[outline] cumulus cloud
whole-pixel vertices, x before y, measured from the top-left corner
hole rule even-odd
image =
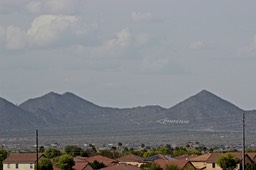
[[[106,45],[112,47],[126,47],[130,45],[131,41],[131,34],[128,28],[124,28],[126,29],[123,29],[120,31],[116,33],[116,37],[112,39],[107,41]]]
[[[125,28],[115,33],[115,37],[111,38],[108,38],[97,44],[93,46],[86,46],[82,44],[78,44],[71,47],[70,48],[70,52],[74,54],[76,54],[76,56],[85,57],[92,59],[114,58],[122,56],[119,54],[125,54],[123,53],[129,49],[130,49],[132,42],[132,35],[128,28]],[[86,56],[84,55],[85,53],[86,55]]]
[[[20,49],[25,47],[25,41],[26,43],[25,36],[25,35],[19,27],[11,26],[9,26],[6,30],[6,47],[9,49]]]
[[[190,49],[195,50],[205,49],[206,48],[206,44],[202,41],[194,41],[196,42],[192,42],[189,46]]]
[[[36,0],[38,1],[31,1],[27,3],[26,8],[29,12],[34,13],[43,13],[60,14],[71,14],[77,12],[77,9],[78,11],[80,5],[79,5],[81,1],[79,0],[74,1],[72,0],[46,0],[42,1]]]
[[[133,12],[132,11],[131,17],[133,21],[138,22],[146,22],[150,21],[154,19],[154,16],[150,13],[149,12],[147,13]]]
[[[150,36],[148,34],[144,33],[143,34],[139,34],[136,38],[136,44],[139,46],[147,44],[150,40]]]
[[[30,26],[27,30],[21,29],[21,27],[12,25],[3,27],[0,28],[0,42],[4,43],[5,47],[8,49],[20,49],[26,47],[41,47],[51,45],[58,42],[64,42],[63,40],[69,39],[69,41],[65,41],[65,43],[72,43],[72,37],[75,41],[78,38],[87,34],[87,28],[85,25],[81,25],[81,23],[76,16],[64,15],[40,15],[34,19]]]
[[[4,45],[6,49],[20,49],[25,47],[26,40],[25,39],[25,34],[19,27],[13,26],[12,25],[5,28],[4,27],[0,27],[0,43]]]
[[[149,56],[142,58],[142,69],[145,71],[157,71],[161,70],[166,67],[169,63],[169,59],[166,57]]]
[[[53,15],[42,15],[36,18],[35,18],[27,32],[28,37],[31,44],[35,44],[41,46],[54,42],[62,36],[67,36],[64,34],[75,34],[80,32],[78,26],[78,19],[74,16]]]

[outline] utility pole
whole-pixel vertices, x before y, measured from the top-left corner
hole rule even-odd
[[[38,146],[38,129],[36,129],[36,170],[38,170],[38,157],[39,153]]]
[[[243,112],[242,115],[242,170],[245,170],[245,116]]]

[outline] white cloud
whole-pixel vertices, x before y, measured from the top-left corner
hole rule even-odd
[[[72,43],[82,36],[86,35],[88,30],[86,26],[80,24],[84,24],[76,16],[64,15],[40,15],[33,20],[30,27],[26,30],[18,26],[12,25],[0,27],[0,42],[2,42],[7,49],[20,49],[26,47],[44,47],[59,42]],[[95,29],[91,27],[88,28],[89,29]],[[65,41],[67,39],[70,41]]]
[[[25,47],[25,38],[24,31],[23,33],[19,27],[11,26],[9,26],[6,30],[6,48],[11,49],[20,49]]]
[[[133,12],[132,11],[131,17],[133,21],[138,22],[144,22],[151,21],[154,17],[152,14],[148,12],[148,13]]]
[[[29,38],[30,45],[34,45],[35,44],[41,46],[47,45],[52,43],[63,37],[67,36],[71,34],[74,35],[82,33],[80,32],[85,32],[85,30],[82,30],[78,23],[78,19],[74,16],[58,15],[42,15],[36,18],[35,18],[27,32],[27,34]]]
[[[136,44],[139,46],[147,44],[150,40],[150,36],[148,34],[144,33],[145,34],[141,34],[136,37]]]
[[[116,37],[112,39],[107,41],[106,45],[112,47],[128,47],[131,43],[131,34],[128,28],[124,28],[126,29],[123,29],[120,31],[116,33]]]
[[[142,67],[143,71],[159,71],[166,67],[169,63],[169,59],[166,57],[149,56],[142,58]]]
[[[130,49],[132,42],[132,36],[128,28],[124,28],[116,33],[114,38],[110,38],[108,39],[102,40],[102,42],[93,46],[87,46],[83,44],[76,44],[69,48],[70,53],[75,54],[75,55],[80,57],[84,57],[97,60],[98,59],[102,59],[106,58],[106,59],[119,57],[125,55],[125,52]]]
[[[206,48],[206,44],[202,41],[194,41],[196,42],[192,42],[189,46],[189,48],[194,50],[198,50]]]
[[[29,12],[34,13],[43,13],[60,14],[71,14],[77,12],[78,8],[79,10],[80,5],[79,5],[81,1],[79,0],[74,1],[72,0],[45,0],[43,1],[29,1],[31,2],[27,3],[26,8]]]

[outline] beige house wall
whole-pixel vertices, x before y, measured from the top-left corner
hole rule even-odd
[[[3,164],[3,170],[34,170],[35,165],[33,164],[28,163],[30,164],[22,164],[16,163],[18,164],[18,168],[16,168],[16,164]]]
[[[206,162],[195,162],[191,161],[191,162],[195,168],[196,167],[198,169],[200,169],[204,167],[206,167]]]
[[[120,162],[118,163],[123,163],[124,164],[136,166],[140,167],[143,163],[135,162]]]
[[[215,168],[213,168],[213,163],[206,163],[206,170],[222,170],[222,168],[218,165],[215,163]],[[236,170],[239,170],[239,165],[238,163]]]

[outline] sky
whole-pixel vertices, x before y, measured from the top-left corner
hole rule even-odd
[[[224,0],[111,0],[0,0],[0,96],[15,104],[20,104],[28,99],[41,96],[52,91],[60,94],[71,92],[98,105],[123,108],[150,105],[158,105],[168,108],[205,89],[238,106],[243,109],[256,109],[256,75],[256,9],[255,11],[256,1]]]

